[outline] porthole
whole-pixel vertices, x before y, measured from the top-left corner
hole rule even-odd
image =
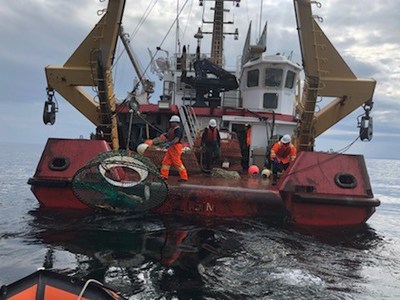
[[[357,186],[357,182],[356,178],[352,174],[346,173],[337,173],[335,176],[335,184],[342,188],[354,188]]]
[[[66,157],[53,157],[49,162],[49,168],[54,171],[63,171],[65,170],[69,167],[70,163],[69,159]]]

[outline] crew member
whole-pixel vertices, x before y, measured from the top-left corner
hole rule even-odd
[[[249,166],[249,162],[250,150],[252,135],[252,129],[250,124],[245,124],[245,132],[244,130],[245,136],[245,144],[242,144],[242,164],[243,170],[247,170]]]
[[[187,171],[181,160],[182,150],[182,146],[181,141],[183,134],[182,130],[179,126],[180,120],[179,116],[174,115],[169,119],[170,127],[166,135],[167,142],[164,147],[167,151],[163,159],[161,169],[161,175],[164,179],[168,179],[170,166],[173,165],[178,169],[180,178],[179,181],[184,182],[188,180],[188,176]]]
[[[205,166],[206,170],[210,170],[211,167],[215,160],[217,160],[220,156],[220,138],[219,131],[216,127],[217,123],[215,119],[211,119],[209,122],[209,127],[204,129],[202,136],[201,142],[201,146],[205,148]]]
[[[246,145],[248,149],[250,148],[251,144],[251,126],[250,124],[246,124]]]
[[[294,161],[296,157],[296,150],[295,146],[291,143],[291,139],[290,135],[286,134],[279,141],[275,143],[271,149],[270,157],[271,161],[272,170],[273,176],[273,183],[277,178],[277,173],[287,169],[289,166],[290,162]]]

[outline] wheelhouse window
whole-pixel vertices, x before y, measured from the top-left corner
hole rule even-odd
[[[278,94],[276,93],[264,93],[263,98],[263,107],[267,109],[276,109],[278,106]]]
[[[280,87],[281,85],[282,80],[283,70],[278,68],[268,68],[266,69],[265,70],[265,86],[270,87]]]
[[[286,78],[285,84],[285,88],[293,89],[291,88],[293,88],[296,75],[296,73],[292,71],[289,70],[287,73]]]
[[[164,81],[163,86],[163,94],[166,95],[172,95],[174,88],[174,82],[172,81]]]
[[[258,86],[259,82],[259,70],[257,69],[253,70],[251,70],[247,72],[247,87],[254,87]]]

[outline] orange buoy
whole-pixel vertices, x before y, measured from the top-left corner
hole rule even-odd
[[[250,175],[254,175],[259,174],[259,170],[258,166],[254,165],[251,165],[248,169],[248,174]]]

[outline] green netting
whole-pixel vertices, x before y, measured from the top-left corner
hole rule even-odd
[[[162,178],[159,171],[153,163],[145,157],[135,153],[129,153],[125,151],[111,151],[102,153],[98,155],[83,167],[77,171],[72,180],[72,190],[76,197],[91,207],[100,208],[115,211],[128,212],[126,211],[141,212],[146,211],[161,204],[167,196],[168,190],[167,184]]]

